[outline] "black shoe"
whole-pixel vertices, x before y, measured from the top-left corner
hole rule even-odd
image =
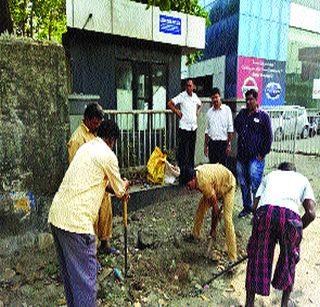
[[[251,210],[244,209],[239,213],[238,217],[241,218],[245,217],[250,214],[251,214]]]

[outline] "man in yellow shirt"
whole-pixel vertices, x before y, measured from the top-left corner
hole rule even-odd
[[[119,135],[119,128],[114,122],[108,120],[101,124],[97,133],[98,137],[93,140],[82,145],[78,150],[72,161],[54,198],[50,209],[48,221],[51,225],[61,270],[68,306],[96,306],[96,299],[97,291],[96,284],[97,268],[94,224],[98,218],[100,209],[107,185],[111,187],[118,198],[128,197],[127,192],[129,184],[127,180],[122,180],[119,172],[118,161],[112,149]]]
[[[234,262],[237,258],[236,237],[233,222],[233,215],[234,197],[236,185],[236,181],[232,173],[227,168],[220,164],[205,164],[193,169],[188,169],[188,181],[187,186],[189,190],[198,189],[203,195],[199,203],[194,222],[193,235],[194,239],[200,239],[200,235],[201,229],[206,212],[212,207],[211,239],[209,244],[208,253],[209,253],[216,235],[216,229],[219,219],[220,212],[218,202],[218,200],[222,200],[223,204],[223,213],[225,228],[227,245],[229,258]]]
[[[79,126],[72,135],[67,145],[68,150],[68,154],[69,164],[72,161],[76,153],[80,146],[96,138],[96,134],[99,127],[104,118],[104,114],[101,106],[97,103],[91,103],[85,109],[83,122]],[[109,193],[105,193],[99,213],[99,217],[96,222],[95,227],[95,232],[97,236],[101,243],[100,246],[100,251],[108,254],[116,250],[110,246],[110,241],[112,234],[112,217],[113,219],[111,197]]]

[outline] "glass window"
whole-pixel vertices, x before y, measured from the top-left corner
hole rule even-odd
[[[320,100],[314,99],[312,97],[314,79],[320,79],[320,67],[319,62],[320,58],[315,51],[320,49],[320,34],[300,29],[289,27],[289,33],[288,54],[286,66],[286,103],[293,105],[301,105],[310,108],[314,108],[320,105]]]
[[[157,64],[159,65],[153,65],[152,74],[152,95],[153,105],[152,105],[154,110],[165,110],[166,108],[167,97],[166,88],[167,72],[166,67],[165,65],[161,65]],[[164,114],[156,114],[153,123],[153,129],[162,129],[165,127],[166,123],[166,119]]]
[[[133,77],[132,70],[132,66],[130,62],[118,61],[116,68],[116,76],[117,98],[117,111],[128,111],[133,109],[133,100],[132,81]],[[124,130],[131,129],[133,124],[133,119],[131,115],[129,116],[121,116],[118,121],[119,128]]]

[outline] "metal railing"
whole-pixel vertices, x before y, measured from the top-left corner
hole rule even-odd
[[[120,129],[120,137],[117,143],[115,150],[119,160],[119,164],[121,168],[145,166],[152,152],[156,146],[168,152],[176,150],[177,122],[176,116],[169,110],[137,110],[127,111],[105,110],[106,117],[116,121]],[[273,134],[273,141],[271,151],[267,158],[267,166],[273,168],[283,161],[290,161],[294,162],[296,154],[320,156],[320,115],[319,110],[310,110],[306,113],[304,108],[294,108],[272,107],[266,109],[271,119]]]
[[[118,125],[120,129],[120,137],[116,145],[115,151],[119,160],[119,166],[123,168],[145,166],[152,152],[156,146],[167,152],[175,150],[176,146],[177,124],[176,116],[169,110],[137,110],[127,111],[105,110],[106,117],[115,121]]]
[[[314,110],[312,113],[309,109],[308,111],[302,108],[292,108],[274,107],[265,109],[268,113],[271,119],[271,122],[273,134],[273,141],[271,151],[267,158],[267,167],[274,167],[283,161],[289,161],[294,162],[295,156],[297,154],[320,156],[320,118],[319,111]]]

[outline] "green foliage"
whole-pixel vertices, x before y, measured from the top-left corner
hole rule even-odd
[[[206,18],[206,24],[209,25],[210,23],[208,13],[203,7],[199,5],[198,0],[130,0],[141,3],[148,4],[148,7],[153,6],[157,6],[163,11],[170,11],[170,10],[184,13],[202,17]]]
[[[62,33],[66,31],[66,0],[9,0],[10,9],[15,31],[17,35],[25,36],[37,39],[46,39],[61,42]]]

